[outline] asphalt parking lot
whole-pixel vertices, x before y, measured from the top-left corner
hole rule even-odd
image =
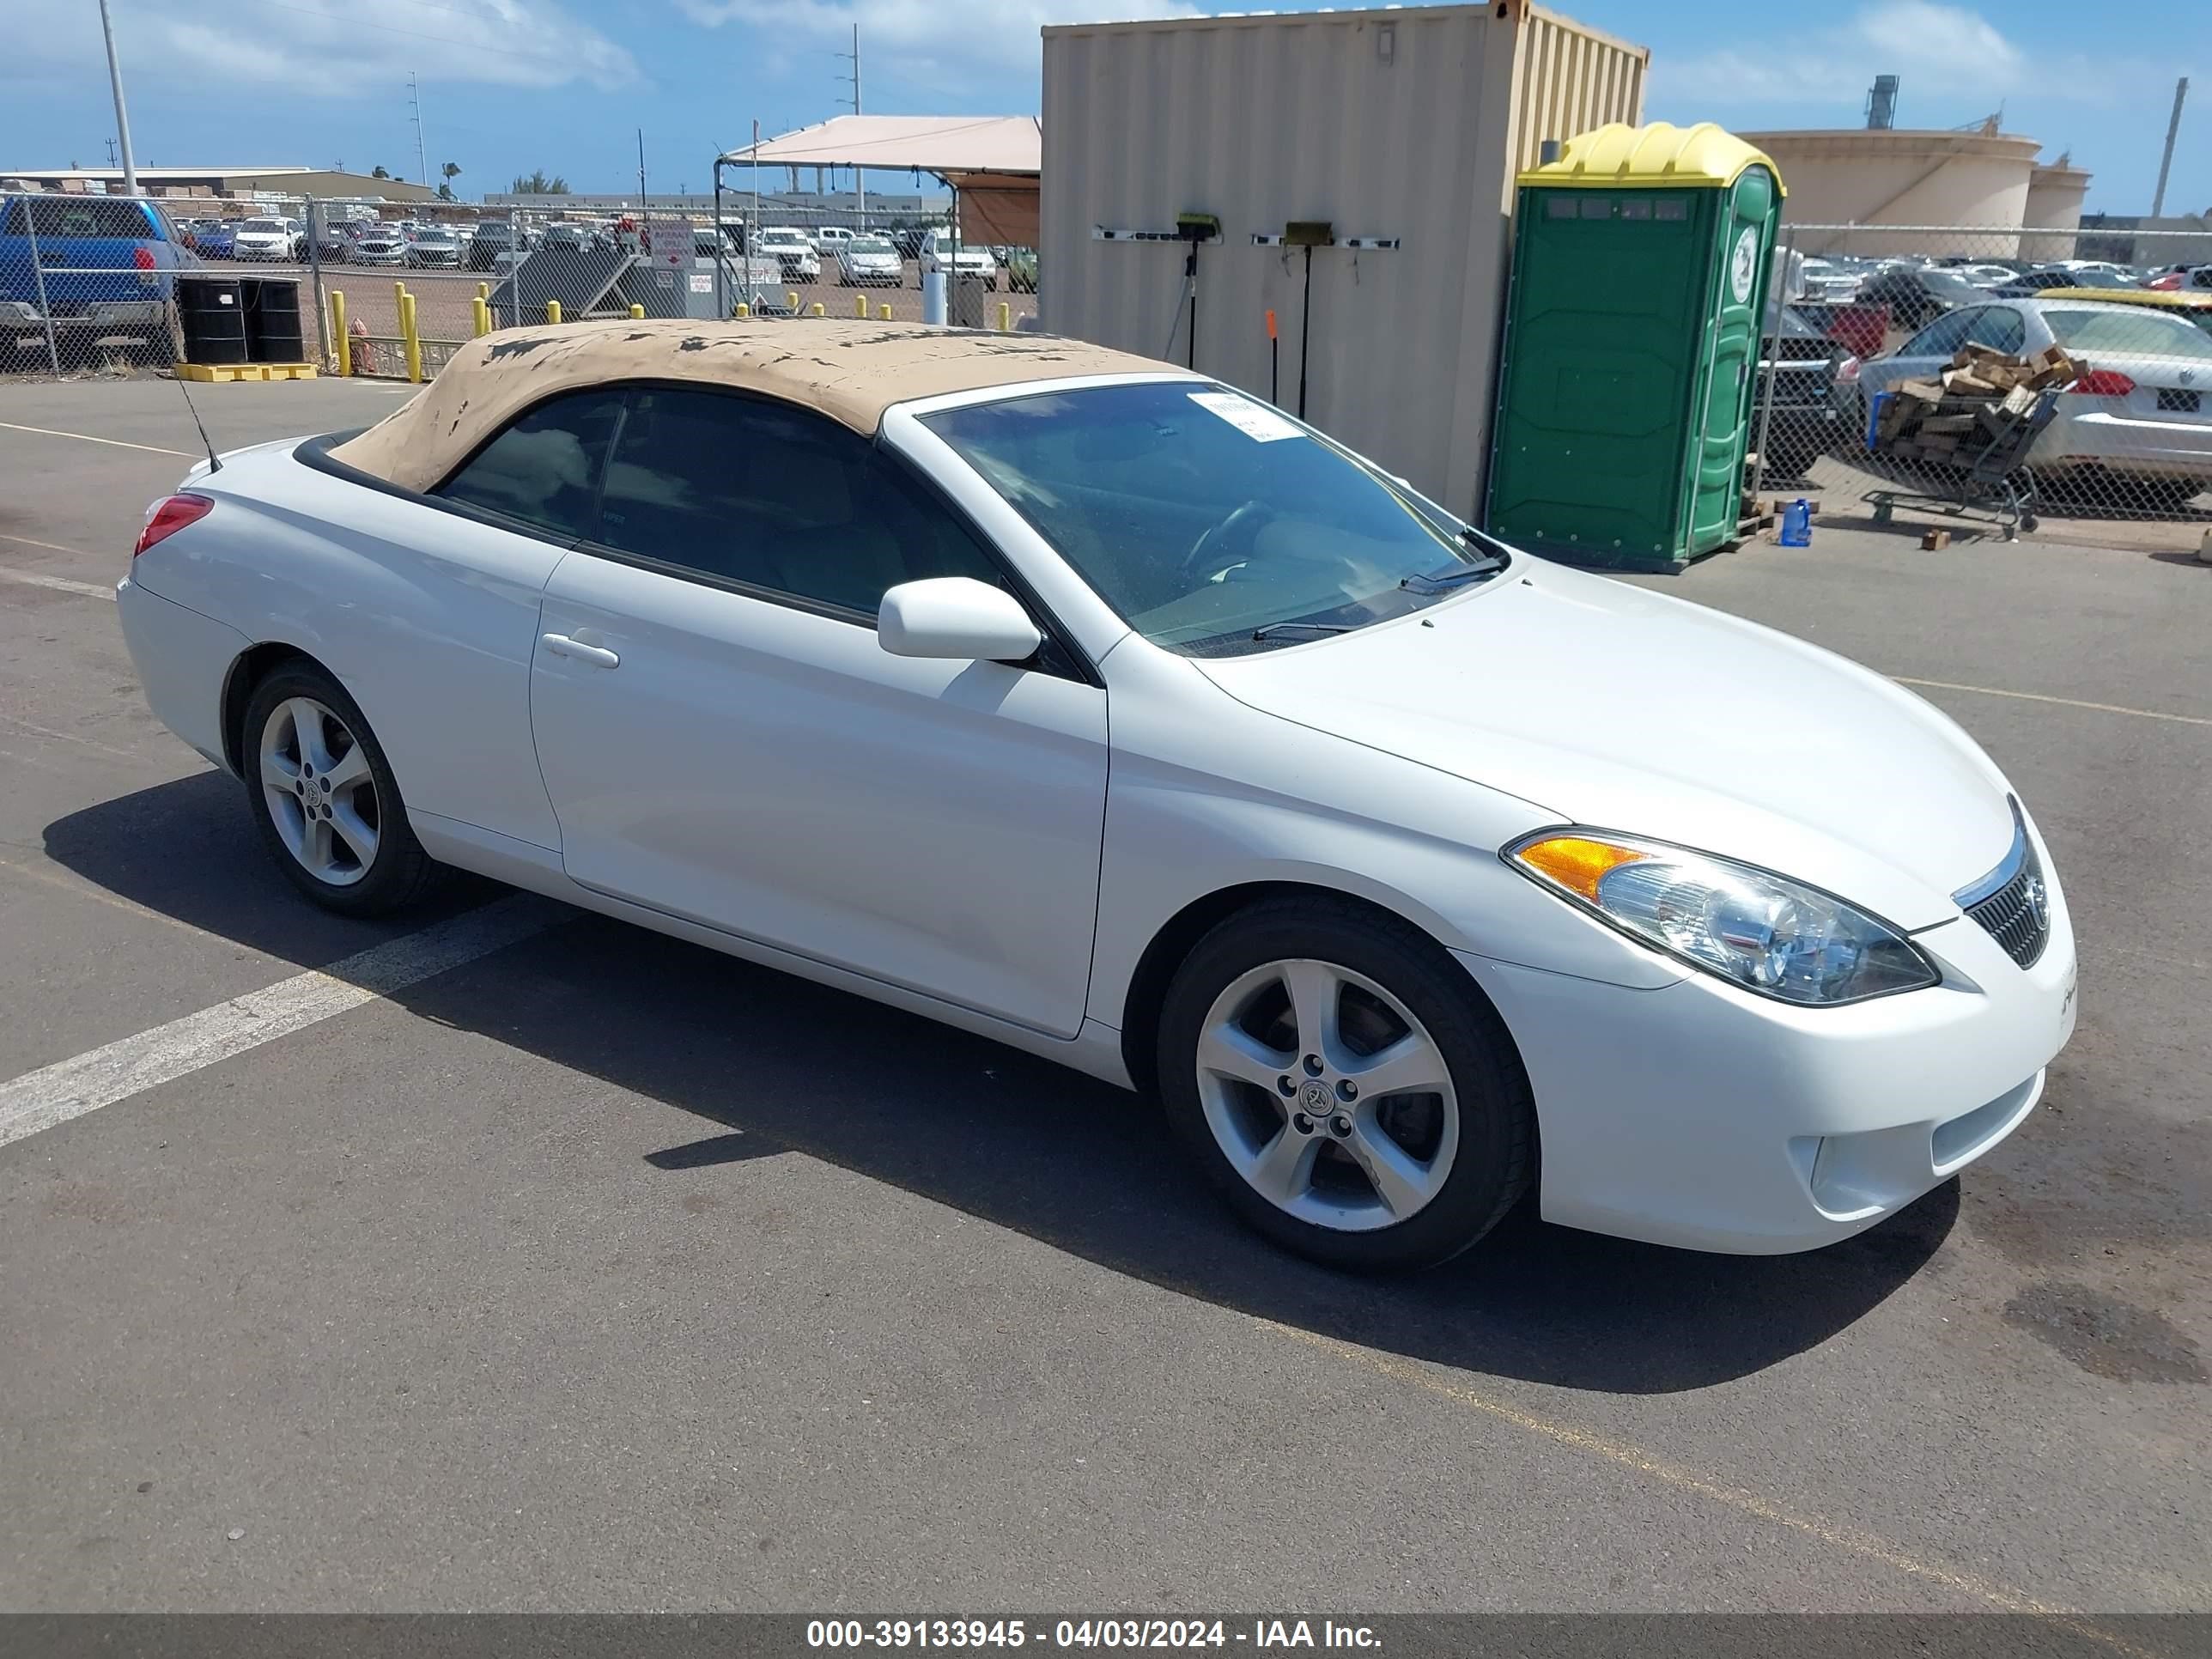
[[[140,381],[0,386],[0,1119],[14,1079],[60,1066],[113,1103],[0,1147],[0,1609],[1066,1609],[2203,1611],[2212,1607],[2212,1153],[2209,1155],[2212,568],[2181,554],[1821,532],[1810,550],[1753,544],[1653,585],[1804,635],[1905,679],[1984,742],[2034,807],[2072,897],[2081,954],[2081,1022],[2036,1115],[1989,1159],[1875,1232],[1815,1255],[1738,1260],[1636,1247],[1514,1218],[1480,1253],[1423,1278],[1360,1282],[1282,1257],[1236,1227],[1170,1147],[1152,1106],[981,1041],[581,913],[467,884],[402,925],[348,923],[307,908],[263,856],[240,796],[146,712],[107,596],[144,507],[190,465],[196,442],[176,386]],[[331,382],[204,388],[199,405],[217,445],[364,423],[394,406],[394,388]],[[130,1040],[234,998],[240,1003],[198,1053]]]

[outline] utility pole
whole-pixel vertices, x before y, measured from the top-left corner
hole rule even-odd
[[[125,194],[135,196],[139,191],[131,141],[122,77],[116,50],[108,0],[100,0],[100,9],[116,116]]]
[[[848,60],[851,65],[850,75],[851,97],[840,102],[849,102],[855,116],[862,113],[860,43],[858,25],[854,23],[852,32],[852,52],[836,55]],[[866,226],[866,198],[861,167],[856,162],[854,170],[860,229],[865,233]]]
[[[2188,77],[2183,76],[2178,81],[2150,214],[2154,219],[2161,216],[2172,156],[2176,145],[2179,125],[2189,84]]]
[[[422,185],[427,188],[429,185],[423,136],[417,78],[415,71],[410,70],[409,86],[413,119],[417,143],[418,160],[418,175]]]
[[[116,155],[116,141],[111,137],[105,140],[108,154],[108,163],[111,167],[117,166]]]
[[[639,209],[641,215],[644,214],[647,207],[647,173],[641,126],[637,131],[639,200]]]

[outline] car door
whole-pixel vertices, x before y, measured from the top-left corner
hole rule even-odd
[[[722,391],[651,387],[633,390],[605,475],[597,537],[564,558],[547,586],[531,691],[537,750],[572,878],[604,892],[1041,1030],[1072,1037],[1082,1018],[1095,915],[1108,757],[1105,693],[1083,665],[1055,645],[1027,665],[900,659],[880,649],[873,623],[883,591],[903,580],[962,574],[1012,586],[996,559],[931,489],[855,434],[811,412]]]

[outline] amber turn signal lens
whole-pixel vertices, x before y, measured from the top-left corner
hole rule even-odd
[[[1582,836],[1561,836],[1531,843],[1513,852],[1516,860],[1595,904],[1600,878],[1619,866],[1646,860],[1652,855],[1645,852]]]

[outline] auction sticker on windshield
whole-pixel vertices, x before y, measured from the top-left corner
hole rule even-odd
[[[1304,429],[1276,412],[1240,395],[1224,392],[1200,392],[1188,394],[1191,400],[1257,441],[1265,442],[1304,436]]]

